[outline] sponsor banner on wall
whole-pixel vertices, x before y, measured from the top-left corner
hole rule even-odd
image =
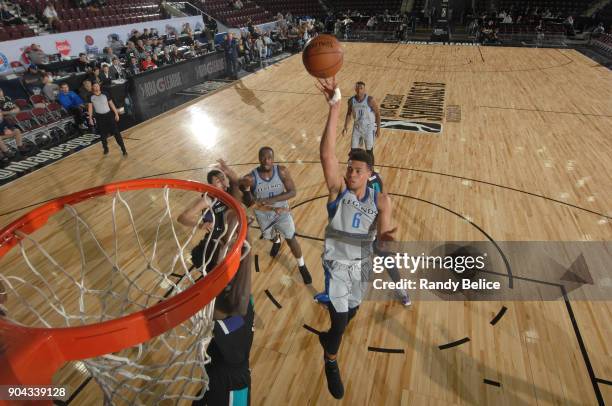
[[[46,54],[60,54],[64,57],[77,56],[80,52],[91,53],[99,53],[104,47],[109,46],[111,36],[116,36],[125,43],[134,29],[141,31],[145,28],[156,28],[160,35],[175,32],[181,33],[183,24],[188,22],[194,30],[201,29],[203,24],[201,15],[143,22],[138,23],[80,31],[75,31],[20,39],[0,42],[0,55],[9,61],[20,61],[28,63],[23,56],[24,51],[33,43],[39,44]],[[2,59],[0,59],[0,74],[3,70]]]
[[[225,73],[225,61],[222,51],[195,58],[176,64],[146,72],[131,79],[130,91],[137,118],[142,121],[158,115],[174,107],[172,98],[168,97],[180,91],[208,80],[222,77]]]
[[[53,147],[41,149],[37,154],[21,160],[12,162],[8,165],[0,170],[0,186],[8,183],[26,174],[39,169],[65,157],[76,151],[80,150],[93,144],[100,140],[100,136],[96,134],[85,134]]]

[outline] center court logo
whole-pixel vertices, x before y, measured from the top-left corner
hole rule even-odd
[[[407,131],[433,133],[441,133],[444,114],[445,90],[445,83],[414,82],[406,95],[387,94],[383,100],[380,107],[381,117],[381,128]]]
[[[441,133],[442,129],[442,125],[437,123],[416,122],[412,121],[401,120],[393,119],[381,119],[381,128],[386,129],[391,129],[416,132]]]

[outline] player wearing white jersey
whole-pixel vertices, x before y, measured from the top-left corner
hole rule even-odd
[[[367,186],[368,178],[372,176],[372,159],[370,154],[360,149],[355,149],[351,152],[345,174],[342,176],[335,150],[336,144],[336,132],[340,107],[340,95],[334,79],[320,80],[322,90],[330,105],[329,115],[320,145],[320,157],[329,194],[327,207],[329,222],[325,232],[323,266],[329,286],[328,290],[330,302],[328,307],[331,323],[329,331],[320,334],[319,339],[324,351],[325,371],[330,393],[337,399],[343,398],[344,390],[336,358],[344,331],[350,321],[356,314],[368,283],[372,260],[372,243],[375,238],[380,241],[390,240],[394,231],[391,227],[391,203],[387,194],[378,192]]]
[[[366,94],[365,89],[365,83],[359,80],[355,85],[355,95],[348,99],[348,109],[342,134],[346,134],[351,117],[354,121],[352,136],[351,149],[358,149],[363,142],[368,153],[372,158],[372,162],[374,162],[374,155],[373,151],[375,138],[380,137],[381,119],[379,107],[373,97]]]
[[[297,262],[300,274],[305,284],[310,284],[312,280],[304,260],[301,248],[296,235],[294,222],[289,207],[288,200],[297,196],[297,191],[288,169],[284,166],[274,164],[274,151],[269,147],[262,147],[259,151],[259,159],[260,165],[241,179],[241,186],[249,200],[249,204],[254,204],[254,210],[256,218],[262,233],[262,238],[273,241],[270,253],[272,257],[276,257],[281,245],[281,235],[285,238]]]

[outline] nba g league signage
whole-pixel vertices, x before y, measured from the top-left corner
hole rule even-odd
[[[213,53],[185,61],[181,63],[141,74],[130,79],[131,96],[133,100],[137,116],[141,121],[160,114],[174,106],[168,104],[169,97],[181,90],[198,84],[206,80],[219,77],[224,74],[225,66],[223,53]],[[95,134],[86,134],[51,148],[42,149],[37,154],[21,160],[12,162],[4,168],[0,169],[0,185],[10,182],[24,175],[60,159],[76,151],[99,141],[99,136]],[[29,139],[33,137],[31,133],[24,136]]]
[[[387,94],[383,100],[380,107],[381,119],[381,128],[397,130],[433,133],[441,133],[444,114],[445,88],[445,83],[418,82],[414,82],[406,95]]]
[[[134,77],[131,86],[131,93],[137,118],[142,121],[156,116],[173,107],[176,101],[171,96],[185,89],[200,83],[206,80],[218,78],[224,75],[225,65],[223,54],[218,52],[187,60],[177,64],[149,71]]]

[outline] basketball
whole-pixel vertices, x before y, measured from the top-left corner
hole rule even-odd
[[[343,49],[336,37],[332,35],[323,34],[315,37],[308,42],[305,47],[302,56],[303,64],[310,75],[319,78],[328,78],[332,77],[341,69],[343,62]]]

